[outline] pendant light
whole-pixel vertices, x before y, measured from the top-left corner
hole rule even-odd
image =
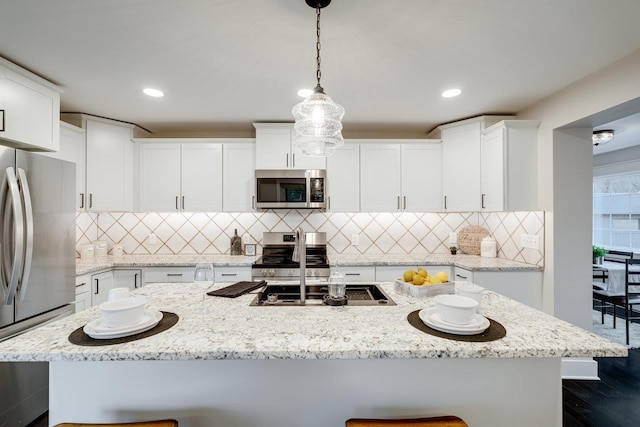
[[[326,95],[320,83],[321,75],[320,66],[321,62],[320,55],[320,19],[321,9],[327,6],[331,0],[305,0],[308,6],[316,9],[317,36],[316,47],[317,55],[316,59],[317,67],[316,74],[317,84],[311,95],[293,107],[292,111],[295,121],[293,135],[293,144],[301,148],[303,153],[310,156],[325,157],[330,156],[338,146],[343,145],[344,141],[341,133],[342,129],[341,121],[344,115],[344,108]]]

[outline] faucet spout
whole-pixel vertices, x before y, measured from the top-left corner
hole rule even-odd
[[[296,244],[294,248],[294,252],[292,258],[293,261],[299,263],[300,277],[300,302],[304,305],[306,298],[306,239],[304,231],[300,226],[296,231]]]

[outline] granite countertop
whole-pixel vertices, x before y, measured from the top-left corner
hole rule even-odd
[[[356,266],[371,266],[416,265],[424,266],[433,265],[452,265],[475,271],[542,271],[544,267],[498,258],[488,258],[470,255],[430,254],[417,255],[411,254],[354,255],[342,255],[329,255],[329,261],[331,265]],[[242,267],[251,266],[257,257],[249,256],[214,255],[156,255],[126,255],[119,257],[107,256],[86,260],[76,259],[76,275],[81,275],[118,267],[181,266],[192,266],[202,262],[210,262],[217,266],[231,266]]]
[[[150,284],[134,292],[149,297],[149,307],[178,314],[180,319],[175,326],[159,334],[129,343],[96,347],[76,346],[67,340],[71,332],[100,316],[97,306],[0,343],[0,361],[62,361],[244,359],[312,359],[457,358],[621,357],[627,355],[626,347],[608,341],[596,335],[495,293],[484,290],[481,313],[501,323],[507,330],[506,338],[486,343],[472,343],[439,338],[417,330],[408,323],[407,315],[413,311],[434,305],[433,299],[417,299],[396,293],[392,283],[383,283],[383,288],[397,302],[396,306],[373,307],[351,306],[338,307],[318,306],[296,307],[250,307],[249,303],[255,295],[249,294],[234,299],[204,296],[204,292],[193,284]]]
[[[458,254],[454,255],[448,254],[395,254],[373,255],[329,255],[331,265],[336,265],[353,266],[376,265],[376,266],[411,265],[427,266],[432,265],[451,265],[475,271],[542,271],[544,267],[500,258],[489,258],[472,255]]]
[[[138,267],[161,266],[167,267],[172,266],[194,266],[199,263],[213,263],[217,266],[233,266],[242,267],[251,266],[257,257],[251,256],[211,255],[155,255],[125,255],[118,257],[111,256],[99,257],[88,260],[76,259],[76,275],[86,274],[117,267]]]

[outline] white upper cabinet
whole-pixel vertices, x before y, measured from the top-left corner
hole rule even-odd
[[[528,120],[504,120],[488,128],[482,133],[481,144],[481,209],[487,211],[528,211],[537,209],[537,135],[540,122]]]
[[[322,157],[315,157],[304,155],[299,148],[292,145],[292,140],[293,124],[289,123],[253,123],[256,130],[256,169],[326,169],[326,158]]]
[[[482,116],[451,124],[440,126],[442,144],[442,175],[443,207],[445,211],[479,211],[481,207],[481,169],[480,165],[481,151],[481,132],[488,126],[504,119],[504,116]]]
[[[437,141],[402,144],[402,210],[414,212],[436,212],[442,210],[442,144]]]
[[[245,142],[240,142],[243,140],[230,140],[223,143],[223,210],[230,212],[246,212],[255,210],[255,142],[250,140],[245,140]]]
[[[133,135],[133,125],[115,124],[104,121],[84,118],[83,120],[86,133],[87,155],[87,177],[88,209],[98,211],[131,211],[133,207],[133,151],[131,139]]]
[[[346,142],[343,146],[339,147],[331,156],[327,158],[327,210],[334,212],[358,212],[360,209],[360,145],[357,143]]]
[[[438,140],[413,140],[406,142],[408,140],[388,140],[388,143],[373,142],[361,143],[361,172],[360,176],[361,194],[361,210],[377,212],[421,211],[439,211],[441,207],[441,165],[440,157],[441,147]]]
[[[140,142],[138,152],[138,209],[143,211],[222,211],[222,144],[201,139],[195,140],[169,139],[137,139],[136,142]]]
[[[41,78],[1,58],[0,59],[0,144],[33,151],[55,151],[59,150],[60,100],[60,92],[57,87]]]

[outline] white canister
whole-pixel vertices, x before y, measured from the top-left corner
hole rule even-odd
[[[108,245],[107,241],[94,241],[95,250],[94,255],[97,257],[103,257],[107,255],[108,249]]]
[[[123,247],[121,244],[114,244],[112,250],[112,254],[114,257],[118,257],[123,256],[124,252]]]
[[[81,245],[80,254],[81,259],[85,260],[94,258],[94,245],[92,244],[83,244],[85,245]]]
[[[495,258],[497,255],[497,245],[496,240],[492,237],[484,237],[481,242],[481,256],[486,257]]]

